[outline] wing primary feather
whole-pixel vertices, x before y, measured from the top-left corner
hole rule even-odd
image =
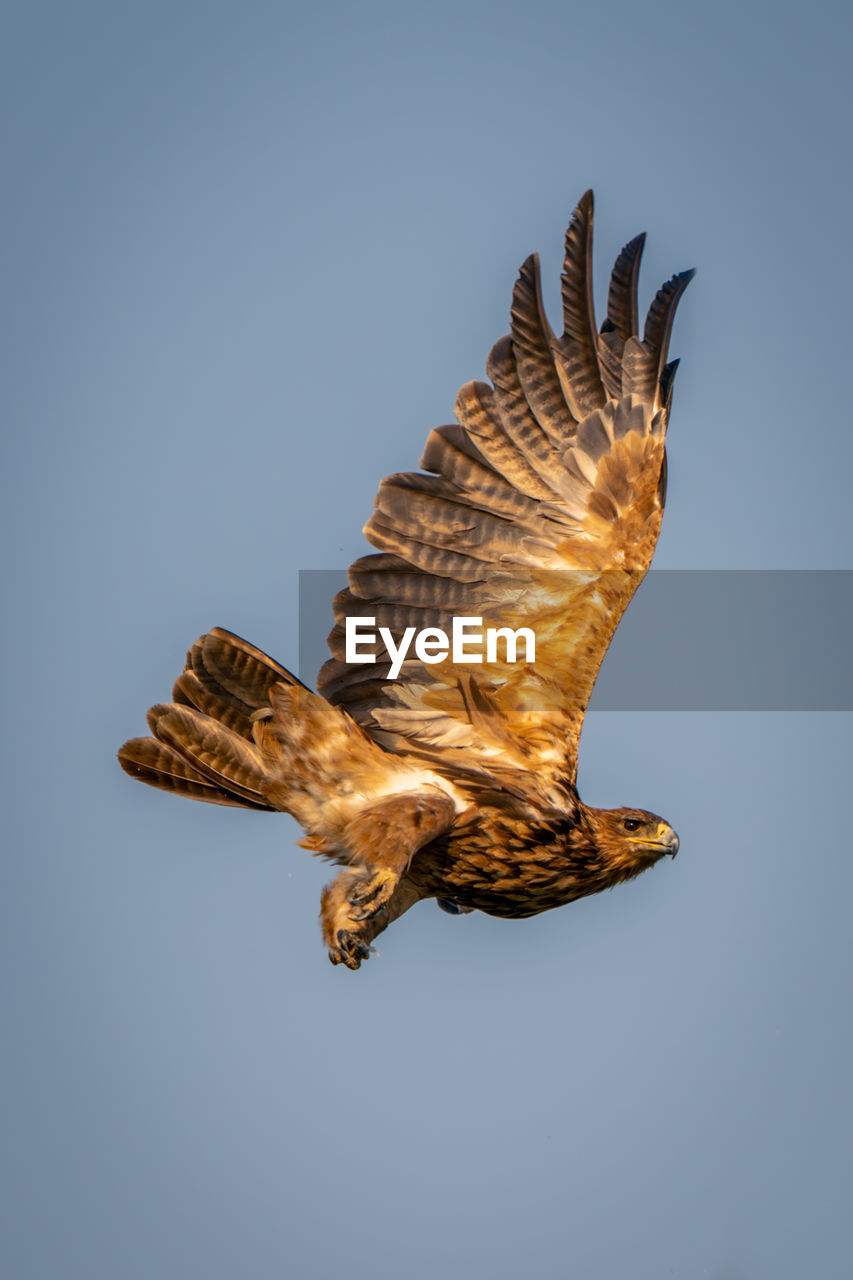
[[[638,284],[640,265],[647,234],[641,233],[624,246],[615,263],[610,278],[607,307],[607,317],[602,327],[603,333],[606,326],[617,333],[624,343],[629,337],[638,335]]]
[[[566,233],[564,268],[561,279],[564,328],[563,337],[554,341],[555,352],[563,359],[558,366],[565,395],[574,418],[577,422],[604,403],[605,395],[598,358],[592,279],[593,195],[588,190],[578,204]]]
[[[574,432],[576,423],[567,403],[553,356],[554,335],[546,318],[542,296],[538,254],[531,254],[522,265],[513,293],[511,312],[511,336],[519,382],[525,398],[538,424],[553,443],[564,447]]]
[[[666,363],[669,341],[677,307],[682,295],[695,274],[695,268],[675,275],[659,289],[649,309],[645,322],[643,343],[649,350],[656,367],[656,377],[660,377]]]

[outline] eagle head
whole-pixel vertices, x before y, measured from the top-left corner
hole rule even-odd
[[[587,808],[586,812],[598,852],[609,868],[620,878],[636,875],[666,855],[675,856],[679,848],[679,838],[671,826],[659,816],[641,809],[623,808],[608,810]]]

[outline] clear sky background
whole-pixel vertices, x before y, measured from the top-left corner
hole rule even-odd
[[[583,731],[580,785],[588,803],[641,805],[666,815],[682,836],[680,857],[616,891],[525,922],[450,917],[423,903],[380,939],[380,954],[355,974],[328,965],[315,920],[327,869],[296,848],[291,819],[190,804],[130,783],[113,760],[118,744],[143,730],[145,708],[167,696],[188,644],[212,624],[230,627],[291,665],[297,663],[297,570],[342,567],[367,548],[359,533],[382,475],[415,465],[429,427],[449,419],[457,386],[482,374],[489,345],[506,330],[514,272],[538,248],[554,313],[563,230],[577,197],[595,187],[598,305],[614,255],[631,235],[648,230],[643,300],[676,269],[699,268],[679,314],[672,353],[682,356],[671,431],[669,502],[656,564],[662,568],[851,568],[849,355],[851,283],[850,20],[842,4],[525,3],[117,4],[7,3],[0,52],[3,110],[2,287],[5,755],[3,774],[1,1271],[14,1280],[191,1280],[534,1275],[599,1280],[846,1278],[851,1254],[851,716],[842,714],[597,713]],[[821,618],[791,616],[807,648]]]

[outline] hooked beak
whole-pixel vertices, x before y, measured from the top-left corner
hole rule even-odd
[[[678,852],[680,844],[679,838],[676,832],[665,823],[660,823],[657,834],[667,854],[674,858]]]

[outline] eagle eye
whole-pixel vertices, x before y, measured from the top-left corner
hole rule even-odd
[[[623,821],[623,826],[626,831],[633,832],[639,829],[642,824],[640,819],[633,818],[625,818]]]

